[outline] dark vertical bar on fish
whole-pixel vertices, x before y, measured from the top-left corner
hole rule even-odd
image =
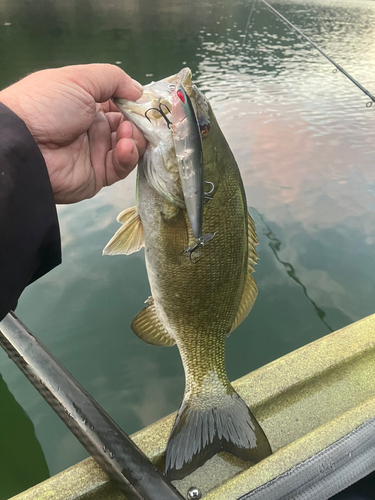
[[[182,496],[175,489],[113,420],[44,346],[21,322],[13,313],[9,313],[0,324],[0,345],[26,376],[38,391],[101,467],[126,495],[129,500],[181,500]]]

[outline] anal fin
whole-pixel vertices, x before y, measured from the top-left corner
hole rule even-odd
[[[175,344],[175,340],[169,334],[161,322],[156,312],[154,301],[151,296],[148,300],[148,305],[139,312],[133,320],[131,324],[131,327],[134,333],[145,342],[152,345],[165,346],[172,346]]]
[[[138,251],[144,246],[144,235],[142,223],[138,213],[136,207],[130,207],[119,214],[116,221],[122,223],[122,227],[118,230],[105,247],[103,251],[103,255],[114,255],[123,254],[128,255]]]

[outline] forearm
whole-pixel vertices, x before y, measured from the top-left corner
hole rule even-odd
[[[26,126],[18,116],[0,103],[0,320],[15,306],[20,295],[27,285],[50,270],[61,262],[60,237],[56,210],[49,178],[43,156]]]

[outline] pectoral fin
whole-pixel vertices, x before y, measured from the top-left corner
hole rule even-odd
[[[151,296],[148,300],[148,305],[138,313],[131,323],[131,328],[136,335],[148,344],[162,346],[171,346],[175,344],[175,340],[170,335],[164,327],[157,315],[153,299]]]
[[[144,235],[142,223],[138,213],[136,207],[132,207],[121,212],[116,220],[124,225],[118,230],[105,247],[103,251],[103,255],[114,255],[123,254],[128,255],[138,251],[144,246]]]
[[[257,285],[252,275],[258,256],[254,246],[258,244],[258,241],[256,235],[254,222],[248,213],[248,261],[247,274],[242,299],[233,324],[228,336],[231,334],[248,315],[255,301],[257,294]]]

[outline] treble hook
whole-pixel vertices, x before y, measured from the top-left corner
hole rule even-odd
[[[216,233],[207,233],[200,237],[197,242],[192,248],[188,247],[180,254],[183,255],[189,256],[189,258],[191,263],[196,264],[200,259],[195,260],[195,262],[192,258],[192,254],[199,248],[204,246],[204,243],[210,240],[214,237]]]
[[[166,122],[169,130],[171,128],[172,122],[168,119],[166,115],[162,109],[161,106],[163,106],[167,109],[169,113],[171,113],[170,110],[166,104],[160,102],[160,98],[161,99],[160,97],[158,103],[159,103],[159,107],[158,108],[154,108],[154,107],[148,109],[145,113],[145,118],[146,118],[151,122],[150,118],[147,115],[148,112],[152,110],[159,112],[163,118]]]

